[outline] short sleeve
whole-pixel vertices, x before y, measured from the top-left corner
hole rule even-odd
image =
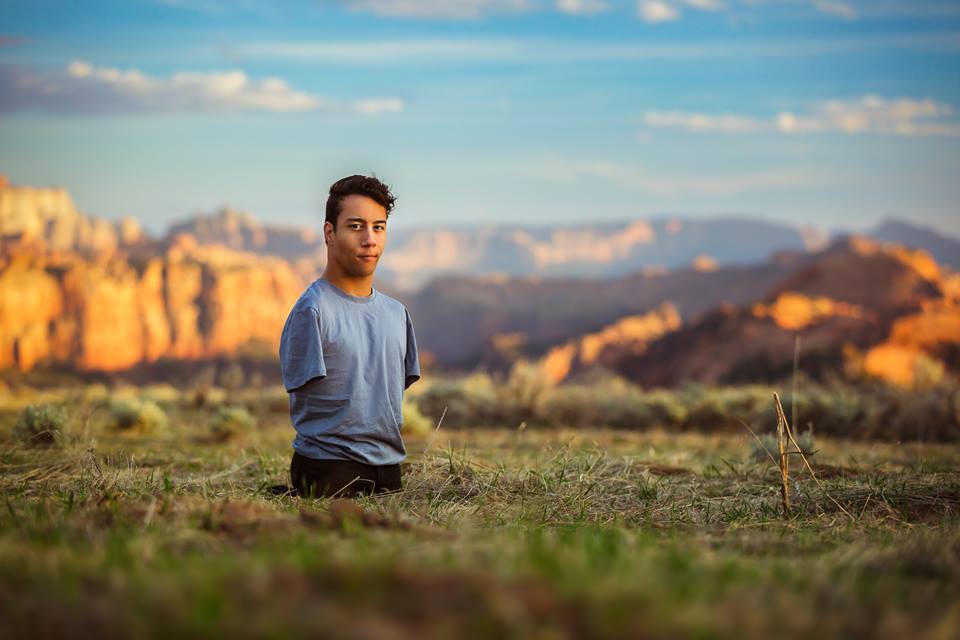
[[[405,310],[407,339],[406,340],[406,352],[404,361],[405,371],[405,389],[421,378],[418,352],[415,335],[411,318],[408,311]]]
[[[287,319],[281,335],[279,352],[282,378],[285,389],[289,394],[314,378],[322,378],[326,376],[326,371],[323,354],[319,315],[316,310],[310,307],[298,305],[294,307]]]

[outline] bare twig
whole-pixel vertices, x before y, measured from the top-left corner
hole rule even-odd
[[[793,364],[792,389],[791,398],[791,424],[796,425],[798,420],[797,407],[797,380],[799,364],[799,359],[801,340],[800,334],[795,335],[795,344]]]
[[[762,439],[741,419],[735,416],[732,417],[750,432],[760,445],[763,450],[774,465],[778,467],[778,463],[764,443]]]
[[[835,499],[830,495],[817,477],[812,467],[796,441],[788,424],[786,424],[786,431],[789,438],[795,447],[811,476],[818,486],[818,487],[840,510],[854,521],[857,519],[851,514]]]
[[[786,445],[787,441],[786,430],[786,420],[778,394],[774,392],[774,402],[777,418],[777,435],[779,455],[779,465],[781,473],[781,494],[784,513],[784,518],[789,518],[791,513],[789,494],[789,471],[788,458],[786,454]]]
[[[428,441],[425,447],[422,455],[426,454],[433,442],[438,432],[447,411],[447,406],[445,406],[434,431]]]

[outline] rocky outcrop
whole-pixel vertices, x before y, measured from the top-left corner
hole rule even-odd
[[[802,366],[810,372],[848,368],[855,354],[859,372],[910,385],[922,368],[933,365],[960,371],[960,280],[943,272],[929,254],[860,238],[847,238],[811,254],[809,240],[788,228],[740,220],[687,221],[677,219],[560,229],[494,228],[394,232],[381,269],[411,287],[448,270],[485,275],[444,277],[403,298],[416,323],[422,358],[446,369],[507,368],[518,359],[541,359],[555,382],[594,366],[606,367],[651,387],[695,381],[718,383],[770,379],[790,372],[795,338],[802,336]],[[0,176],[0,367],[70,366],[85,370],[117,371],[160,360],[194,360],[255,351],[272,358],[287,311],[303,289],[325,265],[322,237],[312,230],[263,226],[253,216],[228,208],[175,225],[163,239],[151,238],[132,217],[113,223],[84,216],[63,189],[11,186]],[[767,250],[794,247],[761,262]]]
[[[91,262],[72,254],[53,260],[40,254],[19,258],[0,272],[0,367],[33,368],[39,364],[71,366],[83,370],[117,371],[164,358],[197,359],[234,354],[251,343],[275,352],[286,315],[306,283],[283,260],[244,255],[226,263],[198,253],[154,258],[138,269],[117,254],[102,262]]]
[[[907,315],[896,320],[885,340],[869,349],[864,355],[862,366],[865,373],[905,386],[911,386],[923,382],[923,376],[941,376],[946,372],[960,372],[960,298],[957,294],[960,277],[953,276],[945,280],[945,295],[941,298],[926,302],[917,313]]]
[[[551,349],[587,334],[594,334],[624,318],[652,313],[668,302],[686,324],[721,304],[748,305],[805,264],[807,253],[782,254],[776,261],[741,267],[722,267],[715,270],[682,269],[669,271],[647,270],[617,279],[592,279],[580,278],[546,279],[531,277],[444,278],[436,280],[417,293],[404,298],[417,327],[419,345],[423,351],[432,353],[441,368],[472,369],[478,366],[496,368],[509,366],[505,356],[539,359]]]
[[[199,242],[195,235],[181,231],[160,242],[149,238],[135,219],[126,218],[115,223],[89,218],[77,210],[65,189],[11,186],[3,178],[0,189],[0,367],[68,366],[82,370],[118,371],[163,359],[199,359],[233,354],[252,345],[266,356],[275,353],[286,314],[307,283],[316,276],[317,260],[311,257],[293,264],[284,259],[245,250],[248,246],[265,251],[289,248],[285,242],[312,249],[316,241],[299,231],[292,235],[264,230],[247,216],[226,210],[201,227],[206,242]]]
[[[920,307],[924,301],[942,296],[942,277],[936,262],[924,251],[907,249],[897,245],[888,245],[862,237],[852,236],[838,240],[822,252],[812,256],[805,268],[798,269],[791,277],[784,279],[771,294],[771,298],[786,292],[798,293],[811,297],[821,297],[856,305],[887,316],[898,316]]]
[[[62,343],[70,341],[64,334],[65,325],[58,321],[63,312],[64,300],[57,278],[43,269],[45,261],[36,252],[34,248],[24,243],[8,247],[0,257],[0,368],[18,366],[23,369],[29,369],[55,349],[62,347]]]
[[[310,227],[292,227],[266,226],[260,223],[252,214],[239,211],[230,207],[224,207],[210,215],[197,215],[185,221],[171,225],[167,233],[167,239],[174,239],[183,233],[193,236],[200,245],[220,245],[231,249],[284,258],[291,260],[303,257],[312,257],[322,261],[325,256],[325,252],[322,234]]]
[[[612,368],[621,374],[650,387],[672,386],[692,381],[719,384],[775,379],[791,374],[796,337],[802,338],[801,369],[814,376],[856,368],[859,372],[899,384],[911,384],[921,359],[942,363],[949,369],[960,370],[957,354],[960,347],[960,316],[954,293],[953,277],[945,276],[928,254],[861,238],[846,238],[805,260],[766,296],[746,307],[723,306],[652,344],[640,355],[625,349]]]
[[[800,293],[789,291],[778,295],[774,301],[767,303],[756,303],[750,309],[755,318],[771,318],[777,326],[783,329],[797,331],[812,326],[832,317],[846,317],[856,319],[863,319],[866,313],[862,307],[822,296],[811,297]]]
[[[901,220],[886,220],[870,232],[870,236],[879,241],[896,244],[903,246],[923,249],[938,263],[949,267],[954,270],[960,270],[960,240],[947,236],[933,229],[915,225]]]
[[[197,359],[234,354],[253,343],[268,353],[275,352],[286,315],[306,283],[287,262],[225,249],[181,246],[142,264],[132,264],[122,253],[104,254],[96,261],[73,252],[52,252],[41,245],[23,243],[6,251],[0,271],[0,367],[16,367],[26,370],[39,365],[56,366],[64,365],[82,370],[117,371],[166,358]]]
[[[680,315],[673,305],[665,302],[661,307],[648,313],[625,317],[597,332],[588,334],[552,349],[540,360],[540,366],[551,384],[557,384],[579,371],[597,366],[608,368],[615,365],[625,353],[642,354],[650,343],[670,332],[679,329],[681,325]]]
[[[486,227],[413,230],[398,229],[392,236],[381,267],[399,287],[417,290],[430,280],[442,276],[457,274],[476,276],[499,274],[510,276],[617,278],[646,269],[672,270],[693,265],[694,269],[711,270],[720,267],[764,261],[773,252],[780,250],[807,250],[815,240],[801,232],[785,226],[754,220],[720,218],[708,220],[661,219],[560,227]]]
[[[107,220],[84,215],[76,207],[68,192],[62,187],[36,187],[11,185],[5,176],[0,175],[0,238],[15,239],[42,243],[50,249],[64,251],[68,250],[109,253],[121,246],[138,243],[144,238],[139,224],[130,217],[115,223]]]

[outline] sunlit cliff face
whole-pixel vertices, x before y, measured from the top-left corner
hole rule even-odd
[[[777,297],[775,301],[769,304],[758,303],[753,306],[751,310],[754,316],[760,318],[770,318],[781,328],[789,330],[798,330],[832,317],[844,317],[862,319],[865,315],[864,310],[858,306],[824,297],[812,297],[792,292],[786,292]]]
[[[552,383],[559,383],[569,376],[576,368],[600,364],[607,349],[637,353],[642,352],[649,343],[672,331],[679,329],[681,325],[681,319],[677,309],[672,305],[668,303],[649,313],[625,317],[595,333],[588,334],[550,350],[541,362],[542,369]]]
[[[18,236],[31,239],[42,239],[48,248],[60,250],[78,249],[105,252],[113,252],[123,240],[138,240],[140,235],[139,224],[127,217],[116,223],[103,219],[87,217],[79,212],[68,192],[63,187],[35,187],[10,185],[6,178],[0,174],[0,236]]]

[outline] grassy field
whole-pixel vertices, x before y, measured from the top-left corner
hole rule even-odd
[[[28,446],[10,435],[16,412],[0,415],[0,637],[110,637],[195,636],[383,638],[452,636],[514,638],[613,637],[825,637],[953,638],[960,633],[960,449],[955,445],[877,444],[818,439],[814,463],[822,488],[794,461],[793,514],[783,519],[777,470],[766,456],[756,456],[751,434],[712,436],[645,431],[475,429],[408,435],[403,492],[350,502],[269,496],[266,487],[287,481],[292,430],[282,413],[258,414],[254,423],[225,430],[208,428],[216,413],[209,408],[168,408],[169,422],[152,433],[116,429],[96,403],[77,400],[65,404],[71,418],[53,447]]]

